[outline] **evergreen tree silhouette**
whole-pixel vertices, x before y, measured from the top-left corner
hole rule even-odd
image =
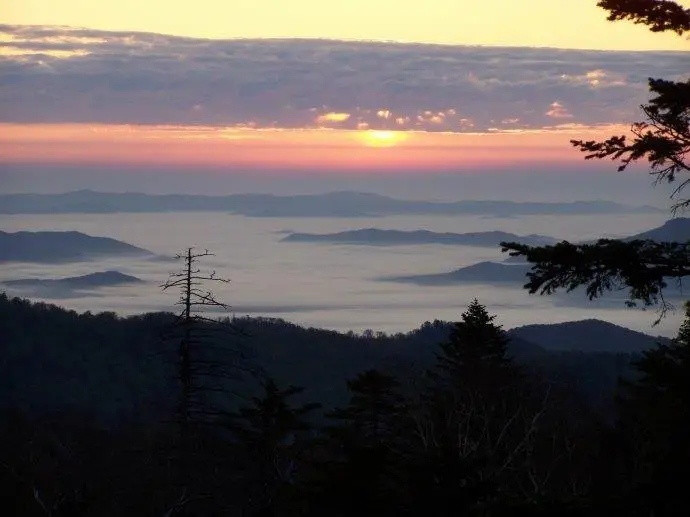
[[[303,388],[290,386],[281,389],[273,378],[267,377],[262,380],[262,394],[251,398],[250,403],[233,412],[225,413],[220,420],[221,425],[229,432],[234,445],[241,473],[239,481],[243,498],[242,515],[254,516],[279,514],[288,508],[292,497],[291,491],[299,482],[303,451],[310,437],[311,424],[308,416],[321,406],[316,403],[292,405],[290,399],[303,392]]]
[[[524,256],[533,266],[525,286],[530,293],[551,294],[560,290],[571,291],[583,286],[590,301],[609,291],[628,289],[628,305],[659,305],[659,320],[674,306],[663,297],[670,278],[679,280],[690,275],[690,242],[657,242],[650,240],[625,241],[609,239],[601,239],[593,244],[574,244],[564,241],[551,246],[535,247],[513,242],[501,242],[503,250],[513,256]],[[673,213],[690,207],[690,199],[680,197],[690,181],[690,78],[684,81],[649,78],[649,88],[653,98],[641,107],[645,120],[631,124],[632,139],[625,135],[614,136],[604,141],[571,140],[571,144],[586,154],[585,159],[611,159],[619,162],[618,171],[624,171],[632,164],[645,159],[656,182],[678,183],[671,197],[676,200],[672,208]],[[686,39],[690,31],[690,10],[671,0],[600,0],[598,5],[609,12],[609,21],[628,20],[645,25],[653,32],[673,32]]]
[[[406,406],[404,398],[398,391],[399,385],[393,376],[371,368],[346,383],[351,396],[347,406],[330,412],[326,416],[334,423],[326,429],[330,452],[325,462],[321,462],[316,469],[320,471],[317,482],[320,486],[322,505],[328,507],[329,514],[350,515],[360,512],[372,515],[396,515],[399,507],[399,494],[401,478],[401,450],[406,421]]]
[[[620,405],[619,436],[625,448],[629,482],[627,497],[638,506],[637,511],[646,515],[664,516],[679,515],[690,506],[690,496],[687,491],[686,481],[690,475],[690,393],[690,304],[686,304],[686,316],[675,339],[669,344],[660,344],[644,353],[634,364],[639,376],[635,381],[624,383]]]

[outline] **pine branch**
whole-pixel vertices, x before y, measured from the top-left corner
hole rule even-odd
[[[608,21],[629,20],[637,24],[647,25],[652,32],[672,31],[680,35],[690,31],[690,9],[686,9],[677,2],[666,0],[601,0],[597,5],[609,12]]]

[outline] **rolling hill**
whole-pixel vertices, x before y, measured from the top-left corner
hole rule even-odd
[[[518,327],[511,330],[510,334],[553,351],[573,351],[623,353],[638,352],[651,348],[658,342],[668,342],[667,338],[656,337],[628,329],[605,321],[594,319],[550,324],[537,324]]]

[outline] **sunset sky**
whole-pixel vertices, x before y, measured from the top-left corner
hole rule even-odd
[[[10,24],[63,25],[111,31],[143,31],[199,38],[319,38],[478,45],[529,46],[607,50],[687,50],[687,43],[672,35],[653,35],[644,28],[625,23],[609,24],[594,0],[428,0],[421,2],[394,0],[195,0],[170,0],[163,4],[156,0],[60,0],[58,9],[54,0],[10,0],[2,5],[2,22]]]
[[[608,23],[594,0],[429,0],[422,2],[351,0],[245,0],[165,2],[138,0],[62,0],[58,6],[53,0],[12,0],[0,7],[0,146],[1,167],[32,165],[203,168],[237,171],[281,170],[348,171],[358,174],[410,171],[472,171],[515,167],[573,165],[582,159],[568,144],[568,139],[598,137],[625,130],[647,97],[647,77],[684,78],[690,66],[690,41],[673,35],[650,33],[647,29],[627,23]]]

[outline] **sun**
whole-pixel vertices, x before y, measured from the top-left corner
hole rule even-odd
[[[409,137],[402,131],[378,130],[367,130],[365,131],[361,131],[358,135],[365,145],[372,147],[392,147],[400,144]]]

